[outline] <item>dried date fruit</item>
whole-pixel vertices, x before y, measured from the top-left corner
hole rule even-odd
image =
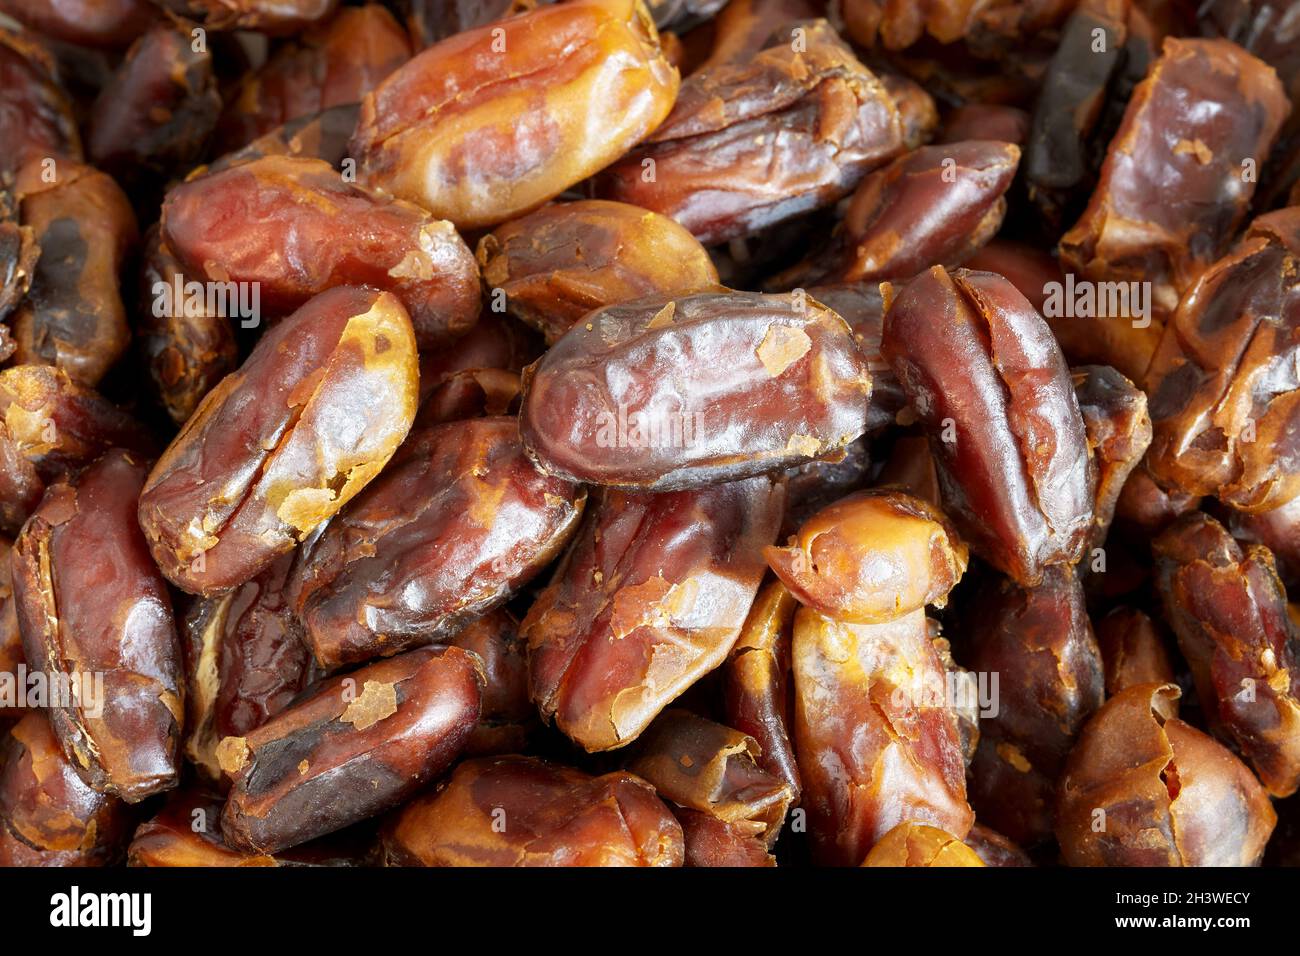
[[[708,57],[694,72],[729,61],[739,63],[750,59],[768,45],[773,31],[773,24],[785,24],[790,21],[807,20],[826,15],[825,4],[819,0],[730,0],[713,21],[714,30]]]
[[[0,720],[11,717],[21,716],[27,708],[26,693],[26,681],[21,678],[26,667],[21,634],[18,622],[12,584],[11,564],[12,544],[8,538],[0,536]]]
[[[1026,111],[1013,106],[989,103],[967,103],[952,110],[946,114],[937,141],[941,143],[957,143],[975,139],[991,140],[1014,144],[1024,148],[1030,137],[1031,116]]]
[[[520,373],[501,369],[483,369],[467,369],[452,374],[432,389],[420,406],[414,428],[419,429],[472,418],[517,415],[522,387]]]
[[[1174,682],[1175,674],[1165,642],[1155,621],[1142,611],[1127,607],[1119,607],[1100,619],[1096,626],[1096,637],[1104,664],[1106,697],[1111,699],[1134,685],[1151,683],[1168,684]],[[1178,700],[1167,699],[1166,704],[1172,716],[1178,716]]]
[[[777,865],[763,840],[740,825],[726,822],[711,814],[676,806],[672,811],[682,829],[684,844],[684,867],[773,867]]]
[[[215,172],[268,156],[278,155],[322,160],[338,170],[347,156],[349,140],[356,125],[360,107],[357,102],[337,106],[290,121],[260,136],[242,148],[219,157],[206,167],[206,171]],[[201,171],[195,170],[190,176],[198,176]]]
[[[903,822],[882,837],[869,852],[862,865],[869,867],[981,867],[985,865],[973,849],[949,833],[935,827],[913,822]]]
[[[506,609],[497,609],[471,622],[447,640],[448,644],[477,654],[482,663],[486,679],[479,722],[466,744],[464,752],[468,757],[523,752],[539,723],[537,712],[529,695],[526,647],[519,635],[519,624]]]
[[[964,843],[978,856],[985,866],[996,867],[1029,867],[1034,865],[1030,857],[1020,847],[1004,836],[977,822],[966,836]]]
[[[867,484],[873,468],[868,452],[867,435],[857,439],[838,452],[786,469],[786,510],[780,536],[782,540],[796,533],[802,524],[826,506]]]
[[[526,12],[551,0],[448,0],[402,0],[401,4],[410,33],[418,48],[422,49],[456,34]]]
[[[1093,529],[1085,549],[1089,553],[1102,546],[1106,539],[1122,489],[1151,444],[1152,427],[1147,408],[1147,395],[1112,367],[1104,366],[1082,366],[1070,370],[1083,421],[1091,456],[1096,468],[1096,495],[1093,512]]]
[[[901,74],[883,69],[876,75],[893,100],[898,111],[904,144],[909,151],[919,148],[933,139],[939,126],[939,112],[933,97],[918,83]]]
[[[291,35],[328,18],[338,6],[340,0],[152,0],[178,17],[194,21],[213,31],[239,30],[256,31],[273,36]]]
[[[0,12],[14,18],[33,31],[66,43],[89,47],[121,48],[130,44],[158,18],[156,9],[146,0],[0,0]]]
[[[1240,542],[1261,544],[1272,552],[1278,574],[1288,593],[1300,593],[1300,496],[1272,510],[1253,513],[1230,511],[1226,518],[1226,525],[1231,535]]]
[[[1158,485],[1145,466],[1143,463],[1132,472],[1122,488],[1116,508],[1116,523],[1126,531],[1148,539],[1161,531],[1179,517],[1198,510],[1202,500],[1200,496],[1190,495],[1177,489],[1167,490]]]
[[[5,181],[30,160],[65,158],[74,162],[82,159],[82,147],[70,99],[59,81],[58,69],[52,56],[28,34],[0,29],[0,142],[5,143],[4,156],[0,160],[0,181]]]
[[[875,435],[894,424],[903,424],[899,416],[908,416],[907,399],[888,362],[880,352],[885,306],[879,283],[865,282],[861,283],[843,283],[814,286],[807,291],[808,296],[830,308],[848,322],[859,351],[865,357],[872,381],[872,387],[867,415],[867,435]]]

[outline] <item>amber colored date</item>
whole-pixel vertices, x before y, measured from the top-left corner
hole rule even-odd
[[[764,840],[750,832],[743,826],[726,822],[711,814],[681,807],[673,807],[673,813],[682,829],[684,844],[684,867],[776,867],[776,859],[769,852]]]
[[[901,823],[880,839],[867,855],[862,865],[868,867],[983,867],[984,863],[974,850],[961,840],[939,828],[909,821]]]

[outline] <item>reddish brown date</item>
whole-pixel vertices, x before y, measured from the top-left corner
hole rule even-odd
[[[11,561],[12,557],[12,541],[0,535],[0,720],[21,715],[27,709],[25,700],[20,699],[19,694],[24,682],[19,679],[20,665],[26,665],[12,585]]]
[[[158,18],[157,10],[146,0],[0,0],[0,12],[12,17],[36,32],[57,40],[80,46],[118,48],[127,46]]]
[[[417,378],[416,347],[410,321],[400,303],[388,293],[341,286],[321,294],[265,334],[244,364],[213,389],[158,461],[140,497],[139,517],[157,564],[174,584],[193,593],[210,595],[242,584],[294,547],[356,495],[384,466],[405,436],[416,412]]]
[[[158,4],[177,16],[194,21],[211,30],[250,30],[277,36],[294,34],[329,17],[339,4],[339,0],[153,0]]]
[[[65,158],[73,161],[82,159],[82,148],[70,99],[59,82],[54,58],[29,35],[0,29],[0,141],[6,145],[0,163],[0,176],[10,176],[31,160]]]
[[[1142,611],[1120,606],[1099,620],[1096,627],[1096,635],[1104,666],[1106,697],[1113,697],[1135,685],[1153,683],[1166,684],[1174,682],[1175,672],[1163,637],[1155,621]],[[1170,698],[1166,703],[1172,715],[1178,714],[1178,701]]]
[[[684,844],[684,867],[773,867],[777,865],[774,857],[770,854],[764,841],[739,825],[726,822],[711,814],[676,806],[673,812],[682,829]]]
[[[1147,409],[1147,395],[1112,367],[1105,366],[1083,366],[1070,370],[1097,478],[1092,530],[1085,550],[1090,552],[1105,542],[1124,485],[1145,454],[1151,442],[1152,426]]]
[[[1013,106],[989,103],[967,103],[952,110],[946,114],[937,139],[937,143],[956,143],[976,139],[993,140],[1024,147],[1029,138],[1031,118],[1026,111]]]
[[[610,307],[586,317],[525,372],[520,427],[526,449],[544,471],[579,481],[650,490],[676,490],[742,478],[783,468],[838,451],[865,431],[871,376],[844,320],[806,295],[769,295],[719,291]]]
[[[454,762],[470,736],[479,717],[484,679],[479,658],[458,648],[422,648],[324,682],[307,696],[248,734],[224,739],[217,750],[222,769],[231,776],[231,790],[222,815],[222,834],[229,845],[239,850],[270,854],[338,830],[401,804]]]
[[[1272,552],[1279,576],[1290,595],[1300,595],[1300,497],[1296,497],[1277,508],[1265,512],[1247,513],[1232,511],[1227,515],[1226,524],[1231,535],[1240,542],[1261,544]]]
[[[996,867],[1029,867],[1034,865],[1030,857],[1017,845],[1006,837],[977,822],[971,829],[964,841],[978,856],[985,866]]]
[[[498,609],[472,621],[449,639],[448,644],[477,654],[482,662],[486,679],[480,719],[465,748],[467,757],[522,752],[539,725],[538,714],[529,694],[526,646],[518,634],[519,624],[507,610]]]

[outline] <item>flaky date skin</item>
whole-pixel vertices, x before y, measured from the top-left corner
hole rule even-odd
[[[743,826],[726,822],[711,814],[682,807],[673,807],[673,813],[682,829],[685,853],[683,865],[689,867],[776,867],[776,860],[769,852],[764,840],[747,831]]]
[[[63,674],[80,685],[81,695],[70,694],[49,710],[52,726],[76,771],[91,787],[134,803],[178,784],[179,750],[184,708],[181,658],[167,585],[151,560],[136,518],[134,504],[147,475],[147,466],[125,451],[111,450],[75,478],[52,485],[16,541],[13,554],[14,592],[27,662],[51,679]],[[85,693],[92,674],[96,685],[102,675],[101,693]]]
[[[671,114],[638,150],[633,151],[599,175],[597,185],[600,196],[641,206],[674,218],[706,245],[742,236],[836,201],[853,189],[867,171],[904,151],[903,129],[896,103],[879,80],[861,64],[825,20],[788,25],[757,56],[701,69],[684,82]],[[793,28],[803,30],[802,50],[791,40]]]
[[[477,267],[469,250],[450,223],[439,220],[419,208],[347,182],[324,161],[288,156],[270,156],[190,180],[169,192],[162,211],[162,238],[193,279],[259,283],[261,306],[274,315],[291,311],[324,289],[347,284],[370,285],[394,293],[410,313],[420,347],[428,347],[467,331],[478,317],[479,295]]]
[[[157,563],[172,583],[189,592],[210,596],[248,581],[336,513],[382,469],[408,431],[416,410],[417,375],[416,348],[410,321],[398,300],[386,292],[341,286],[320,295],[266,333],[242,366],[212,389],[157,463],[140,497],[139,519]]]
[[[576,530],[586,496],[578,485],[540,474],[522,451],[515,418],[496,417],[456,422],[412,435],[383,474],[330,522],[321,535],[307,546],[295,573],[296,613],[304,624],[305,638],[319,664],[329,668],[396,653],[417,645],[444,640],[469,621],[498,606],[556,556]]]
[[[525,372],[520,429],[527,450],[543,471],[579,481],[657,491],[690,488],[777,470],[837,451],[865,432],[871,377],[843,319],[808,296],[714,291],[665,300],[643,300],[598,311],[576,326]]]
[[[30,160],[48,158],[82,159],[82,148],[70,99],[58,81],[57,70],[52,56],[29,36],[0,29],[0,141],[6,145],[0,160],[0,176],[12,175]]]
[[[252,30],[275,36],[294,34],[329,17],[339,5],[339,0],[153,0],[160,6],[179,17],[194,21],[206,28],[217,31],[236,30]]]
[[[1070,370],[1096,474],[1096,495],[1093,512],[1093,528],[1086,547],[1086,551],[1101,547],[1106,539],[1122,489],[1148,449],[1153,436],[1146,394],[1116,370],[1108,366],[1082,366]]]
[[[965,769],[956,715],[946,702],[944,667],[935,650],[923,609],[884,624],[860,625],[834,621],[807,607],[796,611],[794,631],[795,745],[803,785],[802,806],[807,812],[814,861],[822,865],[857,866],[873,846],[893,828],[906,821],[926,822],[964,838],[974,819],[966,798]]]
[[[506,21],[457,34],[420,53],[365,98],[352,150],[364,182],[416,203],[463,228],[490,226],[529,211],[612,162],[661,124],[678,90],[679,74],[662,56],[654,26],[641,0],[578,0],[537,9]]]
[[[222,767],[231,777],[231,790],[222,814],[222,834],[227,843],[236,849],[270,854],[337,830],[401,804],[456,760],[479,718],[484,677],[477,656],[458,648],[422,648],[326,681],[307,696],[245,736],[225,738],[217,751]]]
[[[1180,695],[1176,685],[1151,683],[1134,685],[1108,701],[1088,723],[1070,755],[1059,786],[1056,832],[1064,859],[1070,866],[1249,866],[1257,864],[1277,819],[1267,794],[1246,766],[1221,744],[1175,717],[1167,705]],[[1104,814],[1105,826],[1098,827],[1099,813]]]
[[[589,507],[574,542],[549,585],[532,606],[521,627],[529,648],[531,692],[544,717],[589,752],[609,750],[633,741],[668,703],[724,660],[736,638],[763,575],[762,548],[774,540],[781,518],[784,487],[763,476],[697,490],[651,495],[602,490]]]
[[[1167,684],[1174,683],[1175,674],[1166,645],[1158,626],[1146,613],[1132,607],[1118,607],[1096,623],[1096,637],[1104,664],[1106,697],[1113,697],[1132,686],[1151,683]],[[1175,717],[1178,711],[1178,701],[1171,699],[1165,702]]]
[[[466,756],[479,756],[522,752],[540,723],[529,693],[526,647],[519,634],[519,624],[506,609],[497,609],[471,622],[447,640],[448,644],[474,653],[481,659],[486,679],[479,722],[465,746]]]
[[[716,287],[719,276],[705,249],[683,227],[667,217],[628,204],[599,200],[552,204],[499,227],[479,241],[476,256],[491,297],[504,293],[506,312],[541,331],[551,345],[585,315],[594,310],[645,297],[670,297]]]
[[[681,866],[684,853],[681,827],[648,783],[622,770],[596,777],[534,757],[504,756],[469,760],[460,764],[446,783],[409,804],[384,828],[383,841],[388,865],[530,867],[581,866]]]
[[[1180,519],[1153,541],[1158,585],[1167,620],[1173,630],[1196,683],[1198,702],[1206,713],[1211,731],[1235,745],[1273,796],[1288,797],[1300,786],[1300,692],[1292,678],[1297,669],[1295,629],[1288,614],[1286,593],[1278,579],[1271,553],[1260,545],[1239,546],[1217,521],[1199,512]]]
[[[951,834],[932,826],[909,821],[901,823],[880,839],[867,855],[862,865],[868,867],[981,867],[985,864],[972,848]]]
[[[1042,317],[1009,282],[996,274],[935,268],[911,281],[896,295],[885,317],[882,348],[929,437],[940,478],[946,512],[976,553],[1022,584],[1033,585],[1049,566],[1077,562],[1092,527],[1095,475],[1090,467],[1085,428],[1064,359]]]

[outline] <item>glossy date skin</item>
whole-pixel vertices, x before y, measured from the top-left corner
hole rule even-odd
[[[675,806],[673,813],[682,829],[685,855],[683,865],[689,867],[775,867],[777,863],[763,840],[739,825],[726,822],[708,813]]]
[[[0,177],[14,174],[31,159],[64,158],[75,161],[82,160],[82,147],[70,99],[58,80],[57,68],[51,55],[28,35],[0,29],[0,142],[5,143],[4,155],[0,159]]]
[[[340,0],[153,0],[160,6],[179,17],[194,21],[205,28],[218,31],[251,30],[274,36],[294,34],[328,18],[338,6]]]
[[[89,47],[121,48],[129,45],[158,18],[157,9],[146,0],[36,0],[0,0],[0,12],[14,18],[35,32],[71,44]]]
[[[347,156],[349,140],[356,125],[360,107],[358,103],[348,103],[294,119],[258,137],[240,149],[225,154],[215,159],[206,167],[207,171],[215,172],[268,156],[288,156],[322,160],[338,170]]]
[[[550,205],[499,227],[479,241],[476,255],[486,285],[493,297],[504,292],[506,312],[542,332],[551,345],[590,311],[644,297],[669,298],[715,287],[719,276],[705,249],[682,227],[669,218],[628,204],[599,200],[584,200]]]
[[[500,605],[558,554],[577,528],[586,494],[577,484],[539,474],[523,452],[514,418],[496,417],[455,422],[412,435],[386,470],[307,546],[294,572],[295,612],[304,625],[304,638],[319,664],[330,669],[445,639],[473,619]]]
[[[422,206],[463,229],[490,226],[528,212],[610,163],[660,125],[672,106],[679,82],[678,72],[662,56],[656,31],[641,0],[579,0],[540,8],[511,19],[457,34],[416,56],[365,98],[352,149],[362,181]]]
[[[1234,745],[1255,770],[1268,792],[1281,798],[1293,794],[1300,785],[1300,700],[1292,675],[1296,670],[1294,626],[1288,616],[1286,593],[1277,577],[1272,556],[1262,545],[1239,546],[1217,521],[1199,512],[1179,520],[1153,542],[1158,585],[1166,616],[1196,682],[1197,697],[1213,732]]]
[[[668,703],[723,661],[735,641],[763,575],[762,548],[774,541],[782,514],[784,487],[763,476],[697,490],[651,495],[602,490],[591,503],[570,550],[524,620],[521,630],[529,648],[531,693],[543,716],[590,753],[612,749],[633,741]]]
[[[1124,485],[1147,451],[1152,439],[1152,423],[1147,411],[1147,395],[1116,370],[1108,366],[1080,366],[1070,371],[1083,420],[1091,457],[1096,471],[1096,495],[1093,512],[1093,528],[1085,549],[1090,553],[1104,544]]]
[[[1226,517],[1226,526],[1233,537],[1243,544],[1250,543],[1260,544],[1272,551],[1278,574],[1289,594],[1300,594],[1300,496],[1276,508],[1265,512],[1247,513],[1232,510]]]
[[[648,783],[622,770],[596,777],[534,757],[504,755],[462,762],[444,785],[408,804],[384,830],[383,841],[388,865],[530,867],[581,866],[681,866],[684,854],[682,829]]]
[[[1277,818],[1266,792],[1244,764],[1212,738],[1178,719],[1167,704],[1180,696],[1176,685],[1151,683],[1132,686],[1107,702],[1082,731],[1060,781],[1056,832],[1065,861],[1072,866],[1249,866],[1257,864]],[[1098,811],[1105,813],[1105,827],[1097,827]]]
[[[871,377],[844,320],[806,295],[774,295],[719,291],[610,307],[586,317],[525,372],[520,430],[529,454],[543,471],[579,481],[656,491],[692,488],[780,469],[837,451],[864,433]]]
[[[1118,607],[1097,622],[1096,635],[1104,666],[1106,697],[1110,698],[1135,685],[1152,683],[1167,684],[1174,683],[1176,675],[1163,636],[1154,620],[1142,611],[1128,607]],[[1178,711],[1178,701],[1170,698],[1165,702],[1175,717]]]
[[[472,254],[451,225],[408,203],[396,201],[346,181],[326,162],[299,157],[270,156],[190,180],[169,193],[162,211],[162,238],[193,279],[259,283],[261,307],[276,315],[292,311],[323,290],[345,284],[370,285],[394,293],[410,313],[420,347],[429,347],[467,331],[478,317],[479,304],[478,273]]]
[[[16,541],[13,553],[14,594],[28,665],[53,677],[64,673],[80,684],[81,695],[71,694],[48,711],[53,728],[77,773],[94,789],[133,803],[176,786],[180,774],[179,749],[184,707],[181,658],[168,589],[152,560],[136,519],[134,504],[147,475],[147,466],[128,452],[114,449],[74,478],[52,485]],[[86,693],[86,681],[102,673],[102,691]]]
[[[538,714],[529,695],[526,647],[519,634],[519,622],[503,607],[490,612],[465,626],[448,640],[448,644],[476,654],[481,660],[486,679],[479,722],[467,742],[464,752],[468,757],[522,752],[539,726]]]
[[[862,865],[868,867],[981,867],[985,865],[975,851],[961,840],[938,828],[908,821],[900,824],[888,833],[871,849]]]
[[[11,567],[12,543],[8,538],[0,536],[0,679],[7,679],[2,675],[12,675],[9,679],[17,681],[19,664],[25,664],[21,633],[18,622],[13,592]],[[0,720],[10,717],[22,716],[26,708],[15,704],[0,703]]]
[[[140,497],[139,519],[159,567],[180,589],[207,596],[241,585],[294,547],[344,506],[382,469],[406,435],[416,412],[417,370],[415,341],[409,318],[397,299],[385,292],[341,286],[321,294],[265,334],[239,370],[227,376],[206,397],[154,467]]]
[[[478,657],[459,648],[422,648],[326,681],[307,696],[246,735],[225,738],[217,750],[222,769],[231,777],[231,789],[222,814],[222,835],[234,849],[272,854],[398,806],[454,762],[478,722],[484,678]]]
[[[1090,465],[1085,427],[1063,357],[1042,317],[1009,282],[996,274],[933,268],[898,291],[885,316],[882,348],[929,438],[942,486],[945,510],[974,552],[1023,585],[1035,584],[1049,566],[1076,563],[1092,528],[1095,476]]]
[[[880,284],[872,282],[815,285],[806,291],[810,297],[827,306],[848,322],[859,351],[865,358],[873,382],[867,416],[867,435],[874,435],[894,424],[901,424],[900,415],[908,416],[908,400],[881,349],[885,306]]]

